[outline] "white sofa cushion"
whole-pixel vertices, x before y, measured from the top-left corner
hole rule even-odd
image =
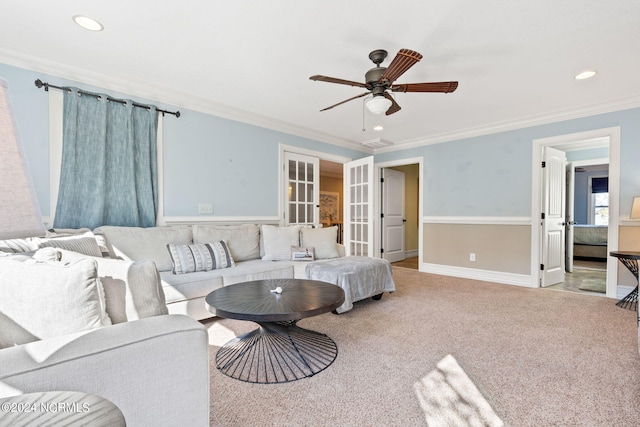
[[[314,248],[315,259],[330,259],[339,257],[337,238],[338,229],[335,225],[331,227],[321,228],[302,228],[300,231],[300,235],[301,247],[307,247]]]
[[[169,271],[160,272],[163,289],[167,304],[203,297],[214,290],[223,286],[223,279],[220,272],[234,269],[225,269],[223,270],[214,270],[203,272],[196,272],[188,274],[176,275]]]
[[[172,272],[175,274],[182,274],[220,269],[233,267],[235,263],[225,240],[220,240],[215,242],[184,245],[179,245],[171,244],[167,245],[173,264]]]
[[[170,271],[174,267],[167,248],[167,244],[191,244],[193,240],[191,227],[185,226],[170,226],[145,228],[135,227],[103,226],[95,229],[94,234],[104,235],[110,257],[131,260],[139,260],[150,259],[154,261],[159,271]]]
[[[241,225],[227,225],[223,226],[205,225],[196,225],[192,226],[194,243],[204,243],[222,240],[226,240],[231,254],[236,262],[261,258],[260,249],[260,230],[258,226],[253,224],[243,224]]]
[[[107,313],[114,324],[160,315],[168,314],[165,297],[159,274],[153,261],[149,260],[135,261],[122,260],[97,257],[89,257],[97,263],[98,275],[103,286]],[[55,249],[60,255],[61,262],[66,263],[73,262],[88,257],[78,253],[59,249]]]
[[[277,261],[290,260],[292,246],[300,246],[300,226],[286,226],[282,227],[270,225],[262,225],[261,228],[264,251],[263,260]]]
[[[96,262],[91,259],[83,259],[67,265],[57,262],[16,261],[3,256],[0,260],[0,320],[3,326],[0,330],[0,348],[65,334],[89,330],[109,325],[111,321],[106,313],[104,296],[98,276]]]

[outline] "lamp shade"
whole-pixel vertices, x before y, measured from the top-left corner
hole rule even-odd
[[[632,219],[640,219],[640,197],[634,197],[631,210],[630,217]]]
[[[13,117],[8,92],[8,85],[5,79],[0,78],[0,239],[4,239],[43,236],[45,231],[35,193],[25,159],[15,121]]]
[[[382,95],[376,95],[366,101],[366,105],[369,110],[374,114],[378,115],[383,113],[387,111],[392,104],[391,100],[388,99]]]

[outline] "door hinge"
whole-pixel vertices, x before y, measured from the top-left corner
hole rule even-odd
[[[382,247],[380,250],[380,253],[384,253],[384,249]]]
[[[381,218],[384,218],[384,213],[381,213]]]
[[[381,177],[380,182],[383,183],[384,183],[384,177]]]
[[[546,162],[544,161],[542,161],[541,166],[543,168],[547,167],[546,166]]]
[[[541,214],[541,219],[545,220],[543,219],[545,219],[545,214],[543,211]]]
[[[544,264],[540,264],[540,270],[543,271],[544,271]]]

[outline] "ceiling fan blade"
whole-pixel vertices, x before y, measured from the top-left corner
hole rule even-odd
[[[407,49],[401,49],[381,76],[378,81],[383,82],[392,83],[422,58],[420,53]]]
[[[386,112],[385,114],[388,116],[400,110],[401,108],[397,102],[395,100],[389,93],[385,91],[384,96],[392,102],[392,104]]]
[[[359,87],[365,88],[369,88],[368,84],[353,81],[335,78],[326,76],[318,75],[310,76],[310,80],[341,84]]]
[[[391,86],[390,89],[393,92],[435,92],[448,93],[452,92],[456,90],[458,86],[458,81],[452,81],[450,82],[441,82],[419,83],[400,84]]]
[[[370,94],[370,92],[366,92],[361,94],[345,100],[336,104],[333,105],[320,110],[321,112],[324,111],[328,110],[345,103],[350,101]]]

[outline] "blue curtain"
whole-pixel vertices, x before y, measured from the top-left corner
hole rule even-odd
[[[60,186],[54,222],[56,228],[93,228],[103,225],[112,225],[150,227],[155,225],[157,208],[157,111],[153,105],[146,108],[134,107],[131,101],[124,103],[109,101],[107,95],[82,94],[74,87],[64,95],[63,145]]]

